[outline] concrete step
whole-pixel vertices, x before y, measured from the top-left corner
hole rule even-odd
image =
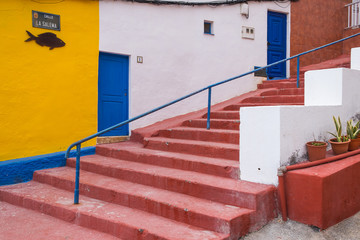
[[[297,103],[240,103],[227,106],[226,109],[231,110],[238,110],[242,107],[249,107],[266,106],[271,106],[288,105],[304,105],[304,102],[299,102]]]
[[[239,169],[239,162],[222,158],[217,158],[201,156],[196,156],[189,154],[161,151],[144,148],[142,144],[130,142],[119,143],[102,145],[98,145],[96,149],[96,153],[103,156],[115,158],[128,161],[142,163],[159,166],[203,173],[218,176],[239,179],[240,170]]]
[[[107,202],[84,196],[80,197],[81,204],[73,205],[73,193],[71,192],[56,188],[49,185],[33,181],[29,182],[0,188],[0,200],[22,207],[38,211],[63,220],[85,227],[110,234],[123,239],[185,239],[191,239],[195,240],[202,239],[228,239],[229,235],[214,232],[186,224],[171,220],[142,211]]]
[[[283,95],[304,95],[304,88],[288,88],[284,89],[274,89],[261,93],[260,96],[266,96]]]
[[[210,123],[210,128],[217,129],[240,130],[239,129],[239,120],[230,120],[220,119],[222,120],[216,119],[212,119]],[[182,125],[183,126],[199,128],[206,128],[207,126],[207,119],[195,119],[193,120],[188,120],[183,122]]]
[[[171,191],[209,200],[229,205],[256,210],[262,210],[268,216],[269,212],[273,211],[275,203],[274,194],[275,187],[267,185],[243,181],[187,171],[127,161],[95,155],[81,157],[81,169],[87,171],[131,182]],[[68,159],[67,165],[75,168],[75,159]]]
[[[157,150],[164,151],[184,153],[189,154],[210,157],[217,158],[221,158],[238,161],[239,159],[239,148],[238,144],[221,143],[213,142],[202,141],[192,140],[167,138],[157,137],[153,137],[149,138],[144,138],[144,147]]]
[[[211,201],[182,194],[133,183],[81,170],[81,175],[80,194],[92,198],[121,205],[127,207],[136,209],[201,228],[216,232],[227,234],[231,234],[232,238],[239,237],[247,233],[250,225],[250,215],[254,213],[254,210],[227,205]],[[55,187],[69,191],[74,190],[74,181],[75,169],[68,167],[43,170],[35,172],[34,180],[43,183],[49,184]]]
[[[258,89],[275,88],[297,88],[297,84],[296,81],[280,81],[275,80],[271,81],[266,81],[261,84],[258,84]],[[300,88],[304,88],[304,83],[305,82],[301,81],[299,86]]]
[[[198,128],[182,127],[178,127],[164,130],[160,130],[158,136],[168,138],[184,139],[202,141],[208,141],[215,142],[226,143],[239,144],[239,130],[212,129]]]
[[[337,67],[344,68],[350,68],[351,67],[351,63],[349,62],[345,63],[343,63],[337,66]]]
[[[263,83],[265,84],[270,83],[285,83],[292,82],[296,82],[295,78],[297,77],[295,76],[291,77],[287,79],[273,80],[263,80],[262,84]],[[304,79],[299,79],[302,80]]]
[[[248,102],[253,103],[283,103],[281,104],[288,103],[293,103],[304,102],[304,96],[298,95],[280,95],[276,96],[266,96],[250,97],[241,101],[244,103]]]
[[[114,236],[93,230],[76,225],[38,212],[4,202],[0,202],[0,235],[2,240],[18,240],[22,239],[31,240],[40,239],[63,240],[100,240],[98,239],[107,240],[122,240]]]
[[[350,68],[350,55],[345,55],[347,54],[343,55],[342,55],[336,58],[325,61],[319,63],[306,66],[300,68],[300,73],[302,73],[302,74],[307,71],[314,70],[324,69],[333,68]]]
[[[215,111],[210,113],[210,118],[213,119],[240,119],[239,112],[240,111]],[[201,117],[207,119],[207,114],[206,114]]]
[[[296,75],[294,76],[290,76],[290,79],[289,77],[288,81],[297,82],[297,76]],[[299,80],[299,81],[303,83],[304,81],[304,73],[302,73],[301,75],[300,73]]]

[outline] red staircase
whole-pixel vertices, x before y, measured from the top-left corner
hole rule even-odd
[[[68,159],[66,167],[36,171],[32,182],[0,187],[0,201],[41,212],[74,224],[110,234],[122,239],[236,239],[263,226],[277,215],[275,190],[274,186],[253,183],[239,180],[239,108],[248,106],[279,105],[301,105],[304,101],[303,80],[298,90],[294,79],[276,81],[266,81],[257,87],[261,90],[254,91],[248,98],[240,97],[232,99],[230,104],[212,112],[211,130],[206,130],[206,115],[199,118],[184,121],[173,128],[158,129],[150,136],[144,136],[142,143],[132,141],[97,146],[95,155],[82,157],[80,179],[80,205],[73,205],[73,196],[75,169],[75,159]]]

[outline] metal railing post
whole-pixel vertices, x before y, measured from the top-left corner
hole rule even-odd
[[[79,202],[79,183],[80,165],[80,156],[81,144],[80,144],[76,145],[77,154],[76,157],[76,173],[75,182],[74,199],[74,204],[78,204]]]
[[[210,128],[210,120],[211,104],[211,87],[209,87],[208,90],[208,106],[207,121],[207,130],[211,129]]]
[[[300,84],[300,56],[298,56],[297,59],[297,88],[299,88]]]

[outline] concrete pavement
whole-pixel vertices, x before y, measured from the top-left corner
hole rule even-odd
[[[284,223],[280,217],[272,221],[267,225],[258,231],[247,235],[239,239],[242,240],[360,240],[360,212],[351,217],[323,231],[319,231],[319,229],[293,221],[289,220]]]

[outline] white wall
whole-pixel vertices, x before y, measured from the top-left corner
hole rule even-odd
[[[241,108],[240,113],[240,119],[241,123],[240,130],[241,139],[240,144],[240,163],[241,179],[250,181],[278,185],[277,170],[278,167],[304,161],[306,156],[306,152],[305,143],[314,139],[314,136],[318,140],[329,140],[332,136],[327,132],[335,132],[335,127],[331,116],[340,116],[342,120],[344,130],[346,131],[346,121],[355,116],[360,114],[360,70],[338,68],[334,69],[311,71],[305,73],[305,106],[283,106],[269,107]],[[360,53],[356,57],[360,59]],[[261,147],[255,149],[255,145]]]
[[[207,6],[169,6],[133,3],[120,1],[100,1],[100,51],[130,55],[130,116],[132,117],[211,84],[246,72],[253,69],[253,66],[266,66],[267,36],[267,10],[289,13],[289,5],[285,4],[281,7],[272,2],[249,2],[250,14],[248,19],[240,14],[240,5],[211,7]],[[154,122],[181,114],[201,109],[207,106],[207,94],[202,94],[163,110],[144,119],[135,122],[131,125],[132,129],[147,125]],[[255,80],[253,75],[213,89],[213,104],[255,89],[259,79]],[[255,40],[243,39],[241,35],[242,26],[255,27]],[[214,36],[203,34],[203,28],[204,20],[214,21]],[[140,64],[136,62],[136,56],[143,56],[144,62]]]
[[[280,159],[281,155],[280,134],[280,107],[249,107],[240,109],[241,122],[240,127],[240,134],[241,138],[240,143],[240,165],[241,179],[246,180],[263,183],[267,183],[267,180],[272,178],[272,177],[276,172],[279,164],[273,160],[276,159]]]

